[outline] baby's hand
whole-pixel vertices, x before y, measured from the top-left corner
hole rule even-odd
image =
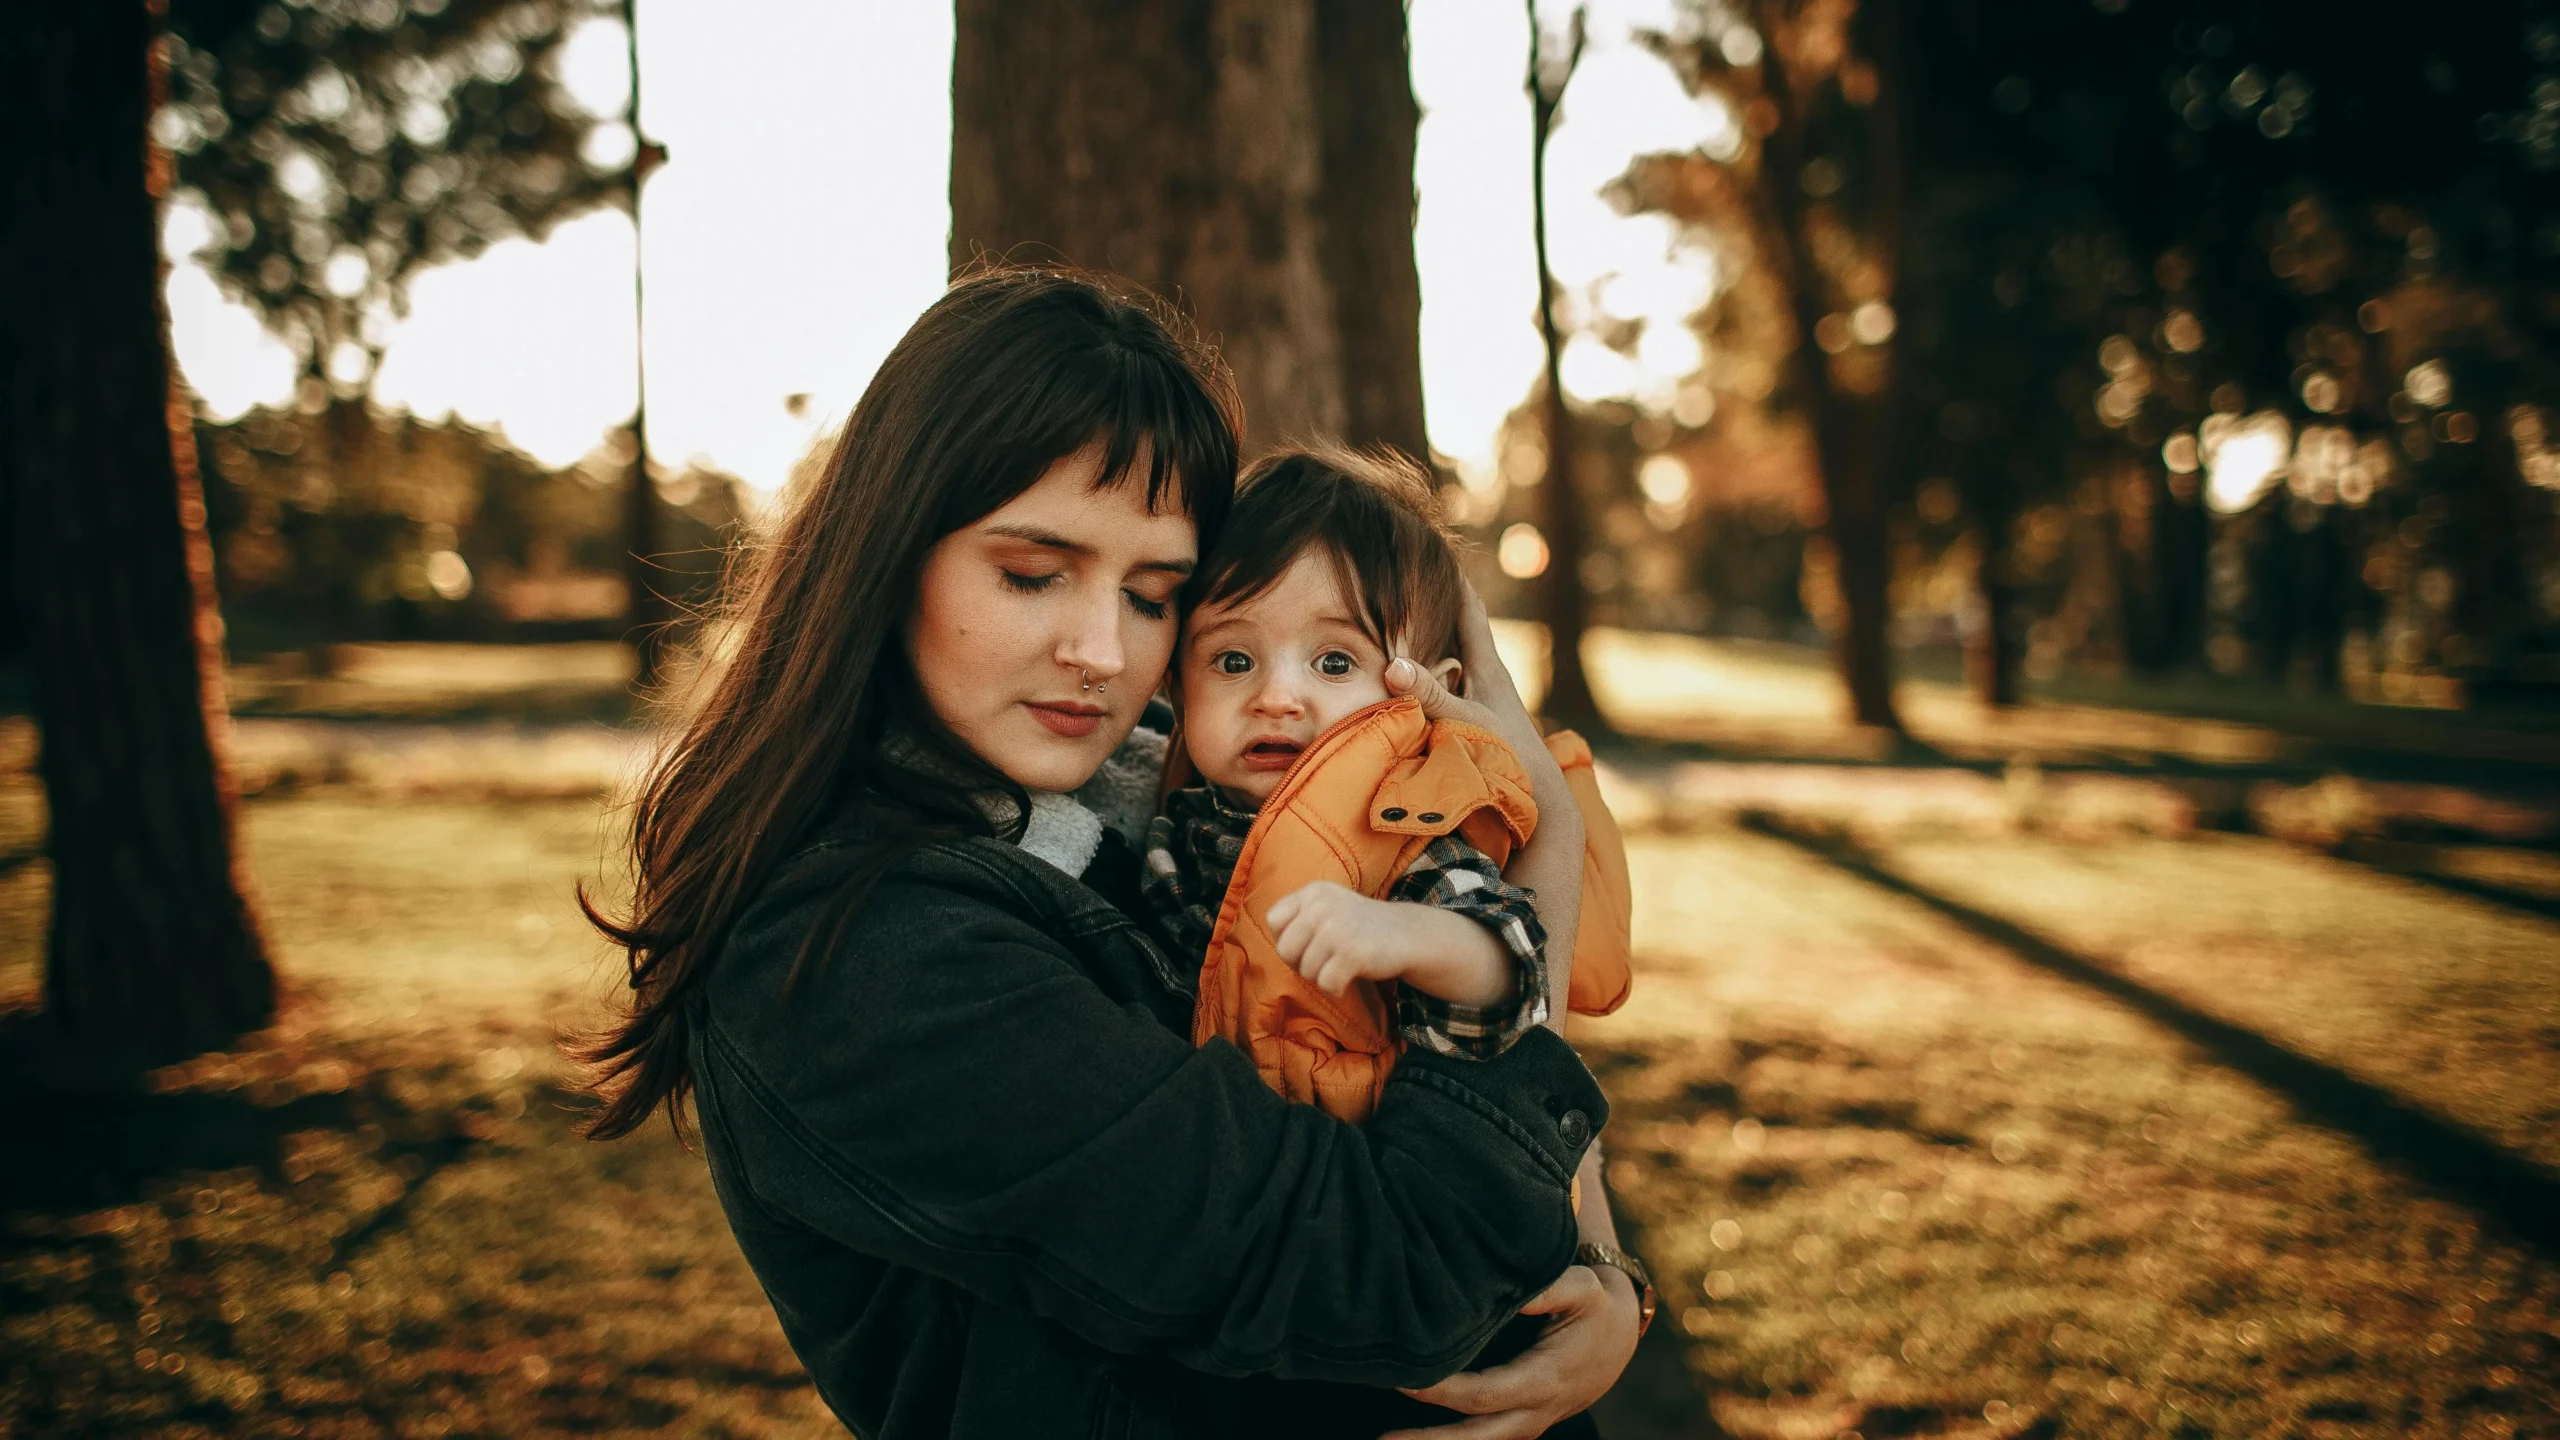
[[[1280,956],[1310,982],[1330,995],[1343,995],[1356,980],[1400,980],[1454,1003],[1489,1006],[1510,994],[1516,982],[1509,952],[1482,926],[1458,914],[1417,903],[1375,900],[1330,881],[1315,881],[1273,903],[1267,916]]]

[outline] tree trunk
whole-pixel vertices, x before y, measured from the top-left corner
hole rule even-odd
[[[1141,6],[1075,4],[1065,0],[957,0],[953,95],[951,262],[955,272],[981,258],[1058,261],[1115,272],[1179,302],[1233,365],[1247,408],[1247,454],[1308,437],[1385,444],[1427,458],[1419,361],[1419,284],[1411,245],[1416,107],[1409,85],[1403,8],[1357,0],[1172,0]]]
[[[2009,708],[2020,702],[2018,675],[2023,650],[2010,549],[2016,514],[2003,478],[1974,486],[1974,530],[1978,541],[1974,583],[1980,622],[1966,635],[1966,676],[1979,703],[1991,708]]]
[[[641,93],[636,0],[624,0],[621,6],[629,87],[625,116],[635,143],[627,178],[629,204],[634,233],[633,279],[635,407],[628,431],[633,451],[622,506],[626,590],[625,627],[635,652],[635,686],[644,690],[655,686],[661,676],[674,608],[665,597],[658,495],[653,478],[646,423],[645,292],[642,195],[646,179],[665,157],[665,150],[649,139],[641,126]]]
[[[1893,701],[1890,647],[1890,551],[1878,475],[1896,418],[1891,379],[1876,397],[1850,396],[1836,384],[1816,339],[1827,303],[1802,181],[1809,97],[1799,93],[1790,75],[1773,6],[1762,4],[1757,10],[1767,42],[1761,70],[1765,96],[1777,107],[1777,123],[1765,138],[1758,177],[1763,201],[1787,255],[1787,283],[1798,334],[1793,358],[1798,388],[1810,414],[1843,608],[1843,622],[1834,651],[1856,724],[1901,730]],[[1903,80],[1892,45],[1878,45],[1880,136],[1896,133],[1887,108]],[[1888,174],[1877,219],[1889,227],[1898,226],[1898,155],[1890,150],[1876,158]],[[1880,31],[1889,37],[1899,18],[1889,0],[1880,13]],[[1889,277],[1893,235],[1880,236]]]
[[[1585,730],[1605,729],[1581,654],[1588,609],[1581,568],[1587,549],[1574,420],[1560,377],[1562,339],[1555,313],[1557,289],[1549,261],[1545,201],[1545,156],[1561,94],[1580,58],[1583,41],[1581,17],[1577,12],[1569,56],[1556,79],[1542,63],[1539,18],[1530,0],[1531,51],[1528,80],[1532,103],[1532,219],[1539,294],[1538,315],[1544,351],[1542,415],[1547,464],[1537,503],[1550,558],[1536,589],[1536,605],[1549,637],[1549,669],[1541,709],[1556,725]]]
[[[53,883],[45,1003],[58,1032],[94,1061],[145,1063],[215,1046],[271,1018],[275,983],[235,862],[218,614],[186,393],[172,381],[162,308],[156,198],[168,183],[167,157],[148,148],[145,127],[161,82],[152,19],[139,0],[21,0],[0,10],[0,91],[11,111],[0,259],[20,281],[7,309],[0,449],[8,493],[8,569],[37,677]]]

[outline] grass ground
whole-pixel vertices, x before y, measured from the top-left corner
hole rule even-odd
[[[2375,1159],[2367,1138],[2303,1119],[2296,1102],[2137,1012],[1792,844],[1734,828],[1635,839],[1641,969],[1636,1004],[1583,1032],[1618,1106],[1611,1128],[1613,1190],[1641,1222],[1702,1391],[1730,1434],[2560,1434],[2560,1266],[2463,1202]],[[2547,1140],[2560,951],[2545,921],[2508,919],[2256,840],[2180,842],[1930,841],[1892,859],[2084,944],[2148,980],[2387,1085],[2406,1080],[2444,1114],[2485,1132]],[[2450,1078],[2440,1056],[2465,1047],[2490,1056],[2476,1084]],[[2395,985],[2395,956],[2418,973]]]
[[[2399,851],[2342,858],[2202,827],[2186,794],[2145,777],[1814,763],[1843,731],[1806,726],[1799,751],[1755,766],[1696,760],[1628,772],[1640,987],[1626,1011],[1576,1031],[1613,1096],[1610,1181],[1664,1284],[1666,1319],[1607,1419],[1613,1436],[2153,1435],[2560,1435],[2560,1209],[2533,1211],[2560,1165],[2560,923],[2544,908],[2560,887],[2547,851],[2429,841],[2420,880]],[[277,1029],[121,1097],[21,1097],[0,1181],[0,1435],[833,1435],[722,1224],[700,1165],[659,1132],[601,1147],[573,1135],[554,1036],[588,1017],[609,973],[569,902],[611,840],[599,799],[638,748],[546,690],[568,725],[519,732],[500,683],[452,717],[396,663],[404,724],[338,724],[286,706],[242,730],[259,797],[244,806],[244,840],[290,995]],[[45,875],[41,860],[0,869],[0,1009],[36,994]],[[25,854],[42,829],[23,732],[0,723],[0,857]],[[2067,722],[2145,736],[2146,719]]]
[[[121,1098],[56,1098],[14,1137],[0,1213],[0,1435],[361,1436],[662,1434],[791,1437],[842,1433],[817,1401],[726,1229],[700,1164],[658,1129],[611,1146],[576,1136],[554,1038],[591,1015],[604,957],[569,905],[572,884],[598,876],[603,837],[597,800],[411,797],[394,806],[347,787],[323,787],[245,806],[243,835],[290,992],[282,1023],[244,1050],[158,1073],[148,1094]],[[32,991],[44,878],[38,865],[0,882],[0,1001]]]

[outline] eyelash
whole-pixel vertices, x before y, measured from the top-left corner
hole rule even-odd
[[[1032,594],[1044,591],[1061,578],[1059,574],[1027,575],[1000,569],[1001,583],[1019,593]],[[1150,599],[1135,592],[1123,590],[1123,594],[1136,613],[1149,620],[1163,620],[1170,614],[1170,602]]]

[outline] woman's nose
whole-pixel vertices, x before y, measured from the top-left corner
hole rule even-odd
[[[1120,674],[1127,664],[1122,642],[1116,590],[1107,591],[1100,603],[1080,606],[1056,653],[1060,665],[1082,672],[1097,684]]]

